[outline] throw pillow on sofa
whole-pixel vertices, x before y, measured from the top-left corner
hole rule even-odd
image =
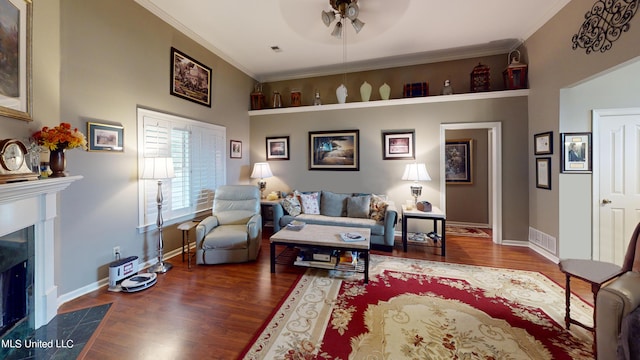
[[[317,192],[312,193],[301,193],[299,194],[301,206],[302,208],[302,212],[306,214],[320,214],[319,203],[319,198],[320,194]]]
[[[370,204],[370,212],[369,217],[374,220],[378,222],[382,222],[384,220],[388,203],[385,196],[383,196],[372,194]]]
[[[352,196],[347,199],[347,216],[354,218],[369,218],[370,210],[370,205],[371,197],[367,195],[368,196]]]
[[[335,217],[347,216],[347,199],[351,196],[348,194],[343,194],[335,193],[327,191],[322,191],[321,199],[320,212],[323,215]]]
[[[297,216],[298,215],[302,212],[301,209],[301,205],[299,201],[297,196],[294,194],[289,194],[281,202],[284,209],[288,213],[293,216]]]

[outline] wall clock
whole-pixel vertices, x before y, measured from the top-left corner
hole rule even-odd
[[[27,165],[27,150],[25,145],[18,140],[11,139],[0,140],[0,184],[20,181],[33,180],[38,179],[38,174],[31,171]]]

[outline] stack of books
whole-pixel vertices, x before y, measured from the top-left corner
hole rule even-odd
[[[336,265],[338,259],[338,255],[337,251],[333,250],[305,249],[301,249],[293,265],[301,266],[321,268],[328,269],[334,269]]]

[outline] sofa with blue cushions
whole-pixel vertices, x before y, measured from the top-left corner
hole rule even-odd
[[[369,228],[371,232],[371,248],[380,250],[391,251],[394,245],[395,228],[398,217],[397,210],[393,202],[389,200],[383,195],[363,193],[338,193],[327,191],[321,191],[303,192],[295,191],[286,195],[273,206],[273,215],[274,231],[278,231],[294,220],[302,221],[307,224],[312,224]]]

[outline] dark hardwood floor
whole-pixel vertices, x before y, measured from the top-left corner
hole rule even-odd
[[[59,310],[60,313],[107,303],[114,303],[97,332],[82,353],[81,358],[92,359],[233,359],[237,357],[277,306],[297,278],[306,269],[278,264],[275,275],[270,273],[269,262],[269,232],[265,230],[261,253],[257,261],[249,263],[207,266],[194,266],[190,270],[180,256],[168,259],[175,267],[166,274],[160,274],[156,285],[139,293],[115,293],[103,288],[64,304]],[[379,254],[446,262],[537,271],[542,273],[564,287],[564,274],[560,272],[557,265],[528,248],[494,245],[490,239],[457,237],[447,235],[447,257],[438,256],[439,250],[411,244],[406,254],[398,244],[392,253],[372,251]],[[572,290],[590,303],[592,299],[589,285],[576,281],[572,286]]]

